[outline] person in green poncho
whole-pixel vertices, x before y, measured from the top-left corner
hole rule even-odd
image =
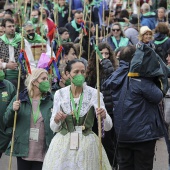
[[[3,60],[2,66],[5,71],[5,79],[6,79],[13,83],[16,88],[17,88],[18,74],[18,60],[20,52],[21,46],[21,35],[15,32],[15,29],[14,20],[10,18],[9,18],[2,20],[2,26],[3,26],[5,30],[5,34],[4,35],[0,37],[0,48],[1,46],[0,55],[0,59],[4,59]],[[27,55],[31,67],[35,67],[34,59],[29,45],[27,40],[24,39],[24,49]],[[23,90],[25,86],[24,87],[24,82],[25,76],[23,75],[21,76],[22,80],[20,86],[20,90]]]
[[[11,132],[13,131],[9,130],[11,129],[5,130],[5,126],[3,122],[3,114],[5,113],[6,109],[9,104],[9,103],[13,98],[15,96],[16,92],[15,88],[13,84],[6,80],[4,80],[5,75],[2,69],[2,63],[0,60],[0,111],[1,109],[0,116],[0,159],[2,154],[6,150],[9,143],[11,139]]]

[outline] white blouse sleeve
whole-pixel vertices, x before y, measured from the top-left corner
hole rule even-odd
[[[111,130],[111,129],[113,125],[112,120],[109,114],[108,114],[106,109],[105,106],[103,99],[103,95],[104,94],[100,93],[100,108],[101,108],[105,109],[106,113],[106,118],[104,120],[104,130],[107,131]],[[95,112],[98,107],[97,92],[95,96],[94,94],[93,97],[92,101],[94,101],[93,105],[95,109]]]
[[[50,127],[51,129],[54,133],[59,131],[61,127],[61,122],[60,122],[57,124],[54,120],[54,119],[56,115],[60,110],[60,101],[61,97],[59,91],[60,90],[56,91],[55,96],[54,94],[53,108],[52,115],[50,121]]]

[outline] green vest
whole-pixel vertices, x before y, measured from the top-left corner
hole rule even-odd
[[[93,133],[92,130],[93,125],[94,121],[94,115],[95,117],[94,110],[92,107],[87,114],[82,117],[79,118],[79,124],[76,123],[76,121],[75,117],[71,116],[73,115],[68,115],[65,120],[62,124],[62,129],[61,127],[60,133],[63,135],[65,135],[70,132],[74,132],[75,131],[75,127],[73,126],[85,126],[85,128],[82,132],[84,136],[86,136]]]

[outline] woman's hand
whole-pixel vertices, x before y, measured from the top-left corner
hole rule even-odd
[[[97,114],[97,116],[100,115],[102,116],[100,117],[105,119],[106,117],[106,113],[105,109],[101,108],[97,108],[96,110]]]
[[[19,110],[20,104],[20,100],[16,101],[14,101],[13,104],[13,110],[15,111]]]
[[[67,116],[66,114],[65,114],[61,111],[59,111],[56,115],[54,119],[54,120],[57,124],[61,121],[65,120]]]

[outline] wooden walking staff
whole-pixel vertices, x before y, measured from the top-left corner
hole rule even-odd
[[[31,0],[31,8],[30,19],[31,21],[31,15],[33,8],[33,2],[34,4],[33,0]]]
[[[100,170],[102,170],[102,143],[101,139],[102,135],[101,130],[101,115],[98,115],[98,128],[99,144],[99,154],[100,166]],[[99,57],[96,51],[96,65],[97,81],[97,92],[98,104],[98,108],[100,108],[100,88],[99,73]],[[96,25],[96,46],[98,46],[98,25]]]
[[[10,158],[9,163],[8,170],[11,170],[12,162],[12,157],[14,146],[14,139],[16,127],[17,115],[17,111],[15,111],[14,118],[13,128],[12,137],[11,143]],[[21,66],[19,63],[19,68],[18,79],[17,90],[16,97],[16,101],[20,100],[19,99],[20,82],[21,72]],[[21,46],[21,50],[23,49],[24,45],[24,29],[22,26],[22,33]],[[27,6],[27,2],[25,5],[25,10],[23,11],[26,11]],[[25,19],[25,14],[27,13],[24,13],[24,17]]]
[[[138,12],[138,32],[140,29],[140,3],[139,1]]]
[[[90,14],[90,22],[88,30],[90,30],[88,32],[89,36],[88,34],[89,38],[88,45],[88,61],[90,57],[90,44],[91,40],[90,42],[91,33],[90,35],[91,31],[90,33],[91,25],[92,11]],[[90,7],[90,10],[92,10],[92,7]]]
[[[42,52],[43,50],[43,32],[42,28],[43,22],[42,23],[43,19],[42,15],[43,9],[44,0],[42,0],[41,8],[41,12],[40,23],[40,29],[42,41]]]
[[[69,14],[68,19],[69,17],[69,22],[71,22],[71,18],[72,6],[71,8],[72,4],[72,0],[70,0],[69,5]]]

